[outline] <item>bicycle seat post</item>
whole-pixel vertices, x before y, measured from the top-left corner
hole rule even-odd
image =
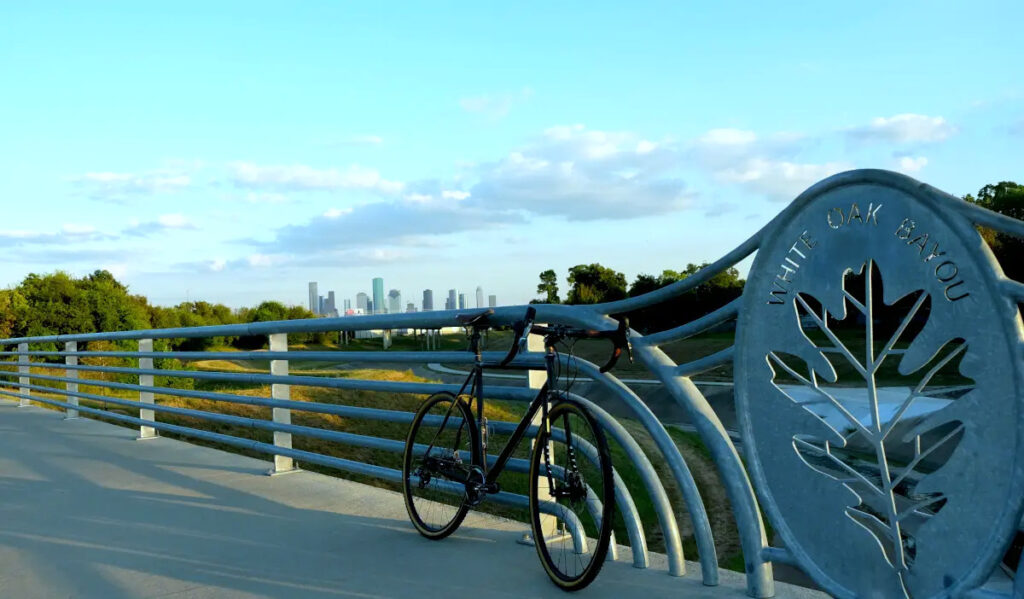
[[[470,338],[471,345],[470,349],[474,353],[475,363],[478,366],[482,364],[482,355],[480,345],[481,335],[480,328],[476,326],[473,326]]]

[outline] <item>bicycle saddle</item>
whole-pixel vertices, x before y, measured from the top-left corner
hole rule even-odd
[[[488,317],[494,313],[494,310],[490,309],[474,314],[461,314],[456,316],[456,320],[463,326],[477,326],[486,323]]]

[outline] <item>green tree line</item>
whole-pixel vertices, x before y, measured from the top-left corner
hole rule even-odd
[[[223,325],[310,318],[316,315],[301,306],[287,306],[277,301],[266,301],[256,306],[233,310],[225,305],[205,302],[184,302],[172,307],[153,306],[144,296],[133,294],[108,271],[99,270],[82,277],[74,277],[63,271],[47,274],[29,274],[15,287],[0,291],[0,338],[7,338],[147,329]],[[158,340],[156,344],[165,350],[202,350],[214,346],[232,346],[242,349],[256,349],[266,345],[266,337],[239,336],[196,339],[180,339]],[[337,342],[337,333],[294,333],[289,337],[292,343],[322,343]]]

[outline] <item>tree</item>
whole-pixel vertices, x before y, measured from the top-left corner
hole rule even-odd
[[[627,283],[625,275],[596,263],[586,265],[578,265],[569,269],[568,281],[571,287],[567,299],[568,304],[587,304],[600,303],[618,300],[627,297]]]
[[[554,270],[548,269],[539,274],[541,283],[537,287],[537,293],[544,295],[543,303],[557,304],[561,301],[558,294],[558,287],[557,276]]]
[[[1024,220],[1024,186],[1010,181],[1003,181],[996,184],[986,185],[980,189],[976,197],[969,194],[963,198],[967,201],[996,212],[1020,220]],[[1018,281],[1024,280],[1024,260],[1020,257],[1024,256],[1024,239],[1015,236],[997,232],[991,229],[980,227],[980,232],[992,250],[1007,276]]]
[[[706,282],[684,294],[629,314],[632,326],[643,333],[669,328],[697,318],[713,311],[740,296],[744,285],[744,280],[740,278],[738,269],[728,268],[712,277]],[[630,287],[628,296],[636,297],[686,279],[708,266],[708,262],[699,265],[691,263],[680,271],[665,269],[660,276],[639,274]]]

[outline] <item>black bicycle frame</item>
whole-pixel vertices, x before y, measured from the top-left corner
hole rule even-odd
[[[542,414],[541,424],[548,427],[548,383],[545,383],[531,402],[525,414],[491,468],[487,468],[487,447],[482,436],[480,440],[485,474],[485,485],[489,487],[493,486],[536,416],[538,409]],[[483,422],[483,373],[484,367],[478,345],[479,335],[475,334],[472,341],[476,359],[471,372],[456,395],[456,399],[463,394],[467,386],[471,385],[470,408],[473,398],[477,400],[476,426]],[[549,382],[552,378],[556,356],[554,347],[546,342],[545,365]],[[455,406],[454,401],[441,424],[443,428]]]

